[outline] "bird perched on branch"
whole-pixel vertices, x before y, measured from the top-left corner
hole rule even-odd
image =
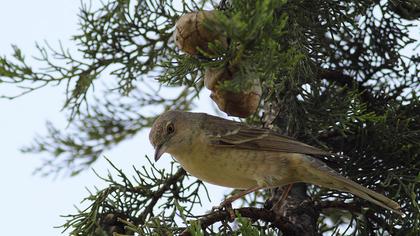
[[[202,113],[196,113],[177,111],[167,111],[157,118],[149,134],[149,139],[155,149],[155,161],[159,160],[163,153],[169,153],[177,160],[188,173],[206,182],[232,188],[245,190],[240,194],[225,200],[224,203],[229,203],[245,194],[264,188],[273,188],[299,182],[303,182],[350,193],[397,213],[402,214],[398,203],[380,194],[358,184],[340,175],[313,155],[332,155],[330,153],[278,134],[268,129],[253,128],[240,123]]]

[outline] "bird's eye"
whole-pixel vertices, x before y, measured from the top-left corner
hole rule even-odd
[[[170,134],[174,132],[175,130],[174,125],[171,123],[169,123],[166,128],[167,128],[167,133]]]

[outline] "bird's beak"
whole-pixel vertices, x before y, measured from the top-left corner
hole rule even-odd
[[[167,148],[165,144],[160,144],[162,145],[158,145],[155,149],[155,153],[154,157],[155,161],[158,161],[163,154],[165,153]]]

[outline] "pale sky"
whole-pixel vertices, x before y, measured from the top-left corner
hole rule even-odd
[[[59,127],[66,128],[65,116],[60,112],[64,99],[63,89],[59,87],[48,87],[14,100],[0,100],[0,141],[2,163],[0,167],[0,181],[2,188],[0,196],[0,208],[2,212],[0,217],[1,235],[35,235],[52,236],[59,235],[62,229],[53,228],[66,222],[59,216],[77,212],[73,206],[78,206],[80,201],[88,195],[85,187],[92,189],[94,185],[100,188],[105,187],[104,183],[95,176],[92,170],[88,170],[75,177],[58,178],[58,179],[45,178],[32,174],[33,170],[41,165],[41,160],[45,155],[20,154],[19,148],[30,143],[36,134],[45,134],[45,124],[47,120],[51,121]],[[29,59],[31,55],[36,55],[35,41],[41,42],[46,39],[55,46],[60,39],[65,46],[73,46],[69,40],[77,31],[79,1],[69,0],[0,0],[0,55],[10,55],[12,51],[10,44],[17,44]],[[138,168],[145,163],[144,158],[146,154],[152,157],[153,149],[148,141],[148,130],[145,130],[132,139],[123,143],[111,151],[104,154],[114,163],[128,173],[132,173],[132,164]],[[210,209],[212,205],[217,205],[223,197],[223,193],[228,193],[229,189],[211,186],[210,191],[213,196],[213,202],[203,208]],[[197,111],[214,113],[207,94],[203,94]],[[99,173],[105,175],[109,166],[102,158],[92,166]],[[163,168],[169,164],[170,156],[164,155],[156,166]],[[13,92],[11,88],[0,85],[0,94]]]

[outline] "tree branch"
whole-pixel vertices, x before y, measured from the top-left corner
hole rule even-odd
[[[362,210],[362,206],[359,204],[352,204],[341,202],[336,201],[332,202],[320,202],[314,205],[320,211],[324,211],[327,209],[338,209],[348,211],[352,213],[356,213],[364,215],[367,221],[371,220],[376,223],[376,224],[390,233],[390,235],[394,235],[394,229],[383,219],[376,216],[374,211],[369,209],[370,210],[364,211]]]
[[[326,79],[327,81],[335,83],[341,86],[344,86],[350,89],[355,89],[359,92],[361,97],[363,101],[367,101],[371,102],[375,100],[369,92],[369,88],[368,88],[362,84],[364,83],[358,81],[354,78],[351,76],[347,75],[340,71],[334,70],[320,69],[317,76],[321,79]]]
[[[162,196],[166,191],[170,189],[170,187],[176,183],[181,178],[185,176],[186,174],[185,170],[181,168],[179,168],[179,170],[164,183],[161,188],[160,188],[155,192],[154,192],[153,196],[150,200],[150,202],[145,208],[143,212],[135,219],[134,224],[144,224],[145,221],[148,215],[152,214],[154,207],[158,201],[162,198]]]
[[[299,235],[299,229],[284,217],[278,216],[272,211],[266,209],[250,207],[244,207],[242,208],[233,209],[235,217],[239,215],[250,219],[254,221],[260,220],[262,221],[271,223],[275,227],[279,229],[286,235]],[[201,227],[204,231],[208,227],[218,222],[226,220],[231,220],[231,216],[228,211],[222,210],[224,211],[217,211],[210,213],[204,217],[199,219]],[[191,234],[187,229],[180,234],[182,236],[191,236]]]
[[[284,216],[294,227],[296,229],[295,234],[285,234],[288,235],[311,236],[315,236],[317,231],[317,220],[319,217],[319,212],[314,207],[313,203],[310,198],[307,194],[307,185],[304,183],[294,183],[289,193],[283,201],[279,200],[283,198],[283,188],[277,188],[273,189],[272,197],[266,202],[267,206],[272,205],[271,209],[278,218]]]

